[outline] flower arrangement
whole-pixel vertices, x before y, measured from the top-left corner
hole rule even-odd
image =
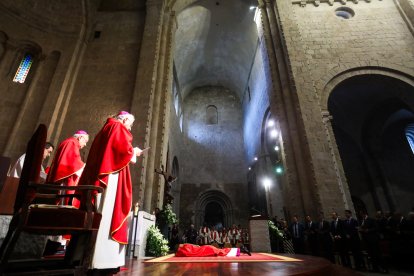
[[[178,220],[176,214],[173,212],[172,207],[170,204],[166,204],[161,212],[161,219],[165,224],[170,225],[176,223],[178,223]]]
[[[273,221],[269,220],[268,223],[268,225],[270,240],[271,251],[274,252],[282,252],[281,249],[281,244],[282,244],[284,239],[284,235],[283,231],[279,230],[278,228]]]
[[[168,255],[167,254],[169,250],[168,242],[163,236],[160,231],[157,227],[153,225],[149,228],[148,233],[146,248],[146,255],[149,256],[153,256],[157,257],[162,256]]]
[[[276,226],[273,221],[269,220],[268,223],[269,230],[270,236],[275,238],[278,239],[283,239],[284,236],[283,232],[279,230]]]

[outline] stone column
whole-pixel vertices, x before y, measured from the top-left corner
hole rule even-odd
[[[139,172],[133,171],[132,174],[134,187],[134,198],[142,202],[143,209],[148,212],[151,212],[153,208],[151,200],[154,181],[154,174],[156,154],[159,154],[156,143],[159,106],[159,94],[157,94],[157,84],[162,76],[162,70],[159,69],[161,56],[160,52],[161,40],[161,35],[163,23],[163,0],[149,0],[146,4],[146,18],[140,55],[131,107],[131,111],[136,117],[136,125],[132,130],[134,135],[139,141],[143,141],[141,147],[151,147],[148,153],[139,161],[138,165],[142,165],[143,169]],[[137,177],[140,181],[136,181]],[[138,134],[144,132],[144,134]]]
[[[158,146],[156,159],[154,163],[157,168],[163,166],[170,171],[171,167],[167,164],[168,152],[168,138],[170,123],[170,110],[172,93],[173,71],[173,67],[174,39],[176,28],[175,12],[172,11],[165,14],[163,35],[161,52],[164,57],[162,67],[162,82],[160,81],[159,91],[160,95],[159,116],[159,121],[157,125],[158,130],[157,141]],[[154,189],[152,195],[152,204],[155,204],[157,207],[162,208],[164,199],[164,193],[165,183],[164,178],[159,175],[154,182],[158,182],[158,189]]]
[[[266,0],[267,13],[272,42],[277,62],[277,68],[282,86],[280,100],[285,111],[285,125],[281,124],[283,135],[288,133],[287,138],[291,143],[285,150],[287,157],[291,154],[293,159],[287,160],[287,167],[296,164],[295,170],[301,191],[304,209],[298,211],[296,206],[291,206],[291,210],[315,215],[319,211],[331,212],[334,210],[339,211],[345,208],[343,196],[335,166],[332,162],[331,152],[328,139],[322,118],[319,95],[315,88],[315,82],[302,41],[302,33],[296,21],[295,13],[290,2],[281,0]],[[285,135],[282,137],[286,141]]]
[[[329,148],[331,152],[331,155],[338,181],[338,187],[341,193],[344,206],[344,209],[352,210],[355,215],[355,212],[349,188],[343,167],[333,131],[331,122],[332,118],[328,111],[323,111],[322,114],[323,122],[325,127],[327,139],[329,144]]]
[[[280,41],[275,40],[275,28],[277,28],[274,17],[273,7],[269,0],[259,4],[261,19],[261,28],[259,28],[259,36],[262,35],[265,43],[265,56],[267,56],[270,69],[270,74],[272,85],[269,96],[271,104],[271,111],[280,125],[282,140],[283,161],[286,166],[285,172],[283,180],[284,186],[285,202],[289,203],[288,208],[290,212],[299,214],[303,213],[305,209],[310,209],[312,198],[307,187],[307,182],[306,168],[304,170],[302,144],[299,138],[300,130],[296,124],[296,117],[294,113],[295,109],[290,101],[289,98],[293,91],[290,91],[289,76],[286,71],[283,53],[280,53],[281,49]],[[305,198],[306,202],[309,206],[305,208]]]

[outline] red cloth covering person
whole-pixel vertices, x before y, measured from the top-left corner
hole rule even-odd
[[[223,256],[227,256],[227,255],[231,250],[231,248],[226,248],[220,249],[210,245],[205,245],[199,246],[191,244],[181,244],[178,248],[177,252],[176,252],[175,256],[180,257],[206,257]]]
[[[127,112],[123,111],[118,114],[116,118],[109,118],[94,140],[90,150],[84,171],[78,185],[93,185],[105,188],[104,194],[98,196],[96,204],[98,209],[102,214],[102,218],[99,229],[92,264],[92,268],[103,269],[120,267],[124,265],[125,261],[125,246],[128,242],[128,223],[127,219],[130,213],[132,205],[132,185],[129,167],[129,162],[136,162],[136,156],[139,156],[143,151],[136,147],[132,146],[132,135],[130,131],[135,117]]]
[[[76,186],[85,164],[82,160],[80,155],[80,151],[87,143],[89,139],[89,136],[87,132],[82,130],[79,130],[71,137],[61,142],[57,149],[56,153],[51,164],[51,166],[48,172],[46,182],[58,183],[69,186]],[[65,198],[64,204],[69,204],[69,198]],[[75,191],[67,191],[67,194],[73,194]]]

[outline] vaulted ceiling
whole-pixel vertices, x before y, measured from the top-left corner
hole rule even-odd
[[[257,43],[257,28],[254,20],[255,9],[249,8],[258,4],[254,0],[200,0],[184,9],[177,15],[178,28],[176,32],[174,60],[181,92],[183,98],[196,87],[207,86],[222,86],[228,88],[237,94],[241,100],[245,90]]]

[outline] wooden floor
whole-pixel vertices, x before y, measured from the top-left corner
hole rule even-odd
[[[360,275],[352,270],[344,268],[340,266],[331,264],[329,261],[321,258],[303,255],[285,255],[303,260],[302,262],[265,262],[249,263],[245,262],[241,263],[144,263],[144,260],[127,260],[126,267],[127,270],[119,272],[117,275],[121,276],[132,275],[194,275],[198,276],[207,275],[270,275],[324,275],[347,276]]]

